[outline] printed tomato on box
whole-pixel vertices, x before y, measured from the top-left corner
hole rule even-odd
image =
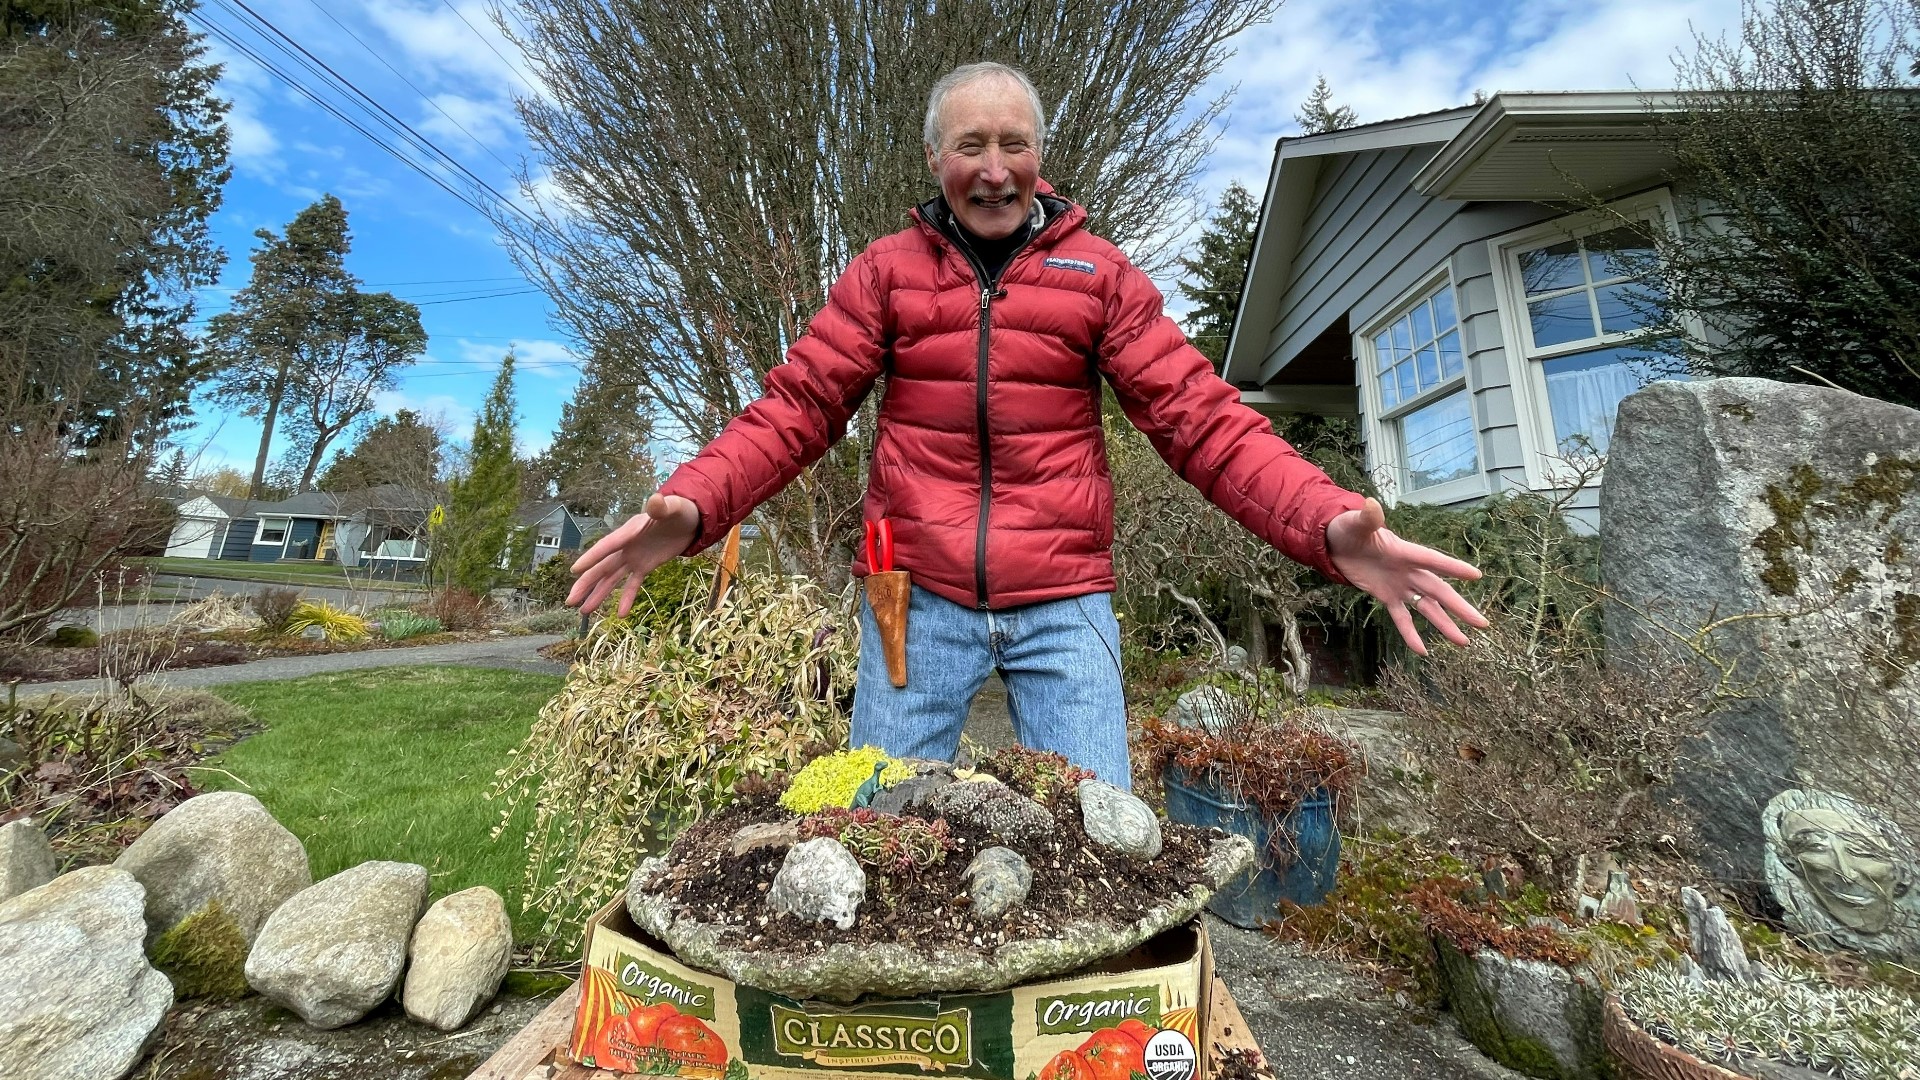
[[[712,1015],[710,996],[660,981],[666,977],[633,960],[620,975],[589,964],[583,972],[582,997],[570,1046],[571,1057],[581,1065],[620,1072],[678,1076],[708,1080],[729,1075],[730,1055],[724,1041],[696,1011],[682,1012],[680,1006]],[[650,1003],[626,991],[631,988],[666,997]]]

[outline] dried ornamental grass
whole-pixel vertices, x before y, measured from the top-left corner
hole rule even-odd
[[[527,908],[545,914],[543,934],[552,948],[572,949],[584,918],[622,888],[650,839],[664,842],[701,815],[729,801],[737,779],[795,767],[814,741],[843,745],[849,724],[842,702],[851,692],[858,655],[849,591],[835,602],[806,579],[751,574],[738,579],[718,612],[685,611],[668,623],[646,630],[614,627],[585,641],[566,686],[545,708],[489,794],[505,801],[497,838],[526,803],[532,812],[525,835]]]
[[[173,627],[216,631],[227,630],[249,630],[261,625],[261,618],[250,609],[248,600],[216,592],[177,611],[166,623]]]
[[[1618,987],[1623,1006],[1634,1021],[1651,1034],[1705,1061],[1736,1064],[1739,1059],[1764,1058],[1822,1071],[1849,1080],[1913,1080],[1920,1077],[1920,1002],[1883,987],[1843,988],[1814,979],[1753,983],[1711,981],[1696,983],[1674,967],[1661,967],[1636,974]]]

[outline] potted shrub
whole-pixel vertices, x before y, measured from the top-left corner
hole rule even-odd
[[[1145,766],[1164,786],[1168,818],[1187,824],[1218,827],[1252,840],[1257,856],[1255,869],[1218,892],[1208,906],[1217,916],[1242,927],[1255,927],[1272,917],[1282,899],[1305,906],[1321,902],[1332,888],[1340,854],[1339,823],[1364,768],[1354,746],[1324,730],[1301,711],[1263,720],[1250,709],[1215,727],[1187,726],[1157,717],[1146,719],[1141,740]]]

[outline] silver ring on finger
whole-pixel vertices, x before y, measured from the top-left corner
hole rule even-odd
[[[1417,608],[1424,598],[1422,594],[1413,593],[1408,601],[1408,605]]]

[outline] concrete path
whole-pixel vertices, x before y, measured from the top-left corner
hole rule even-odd
[[[415,647],[378,648],[352,652],[264,659],[236,665],[180,669],[147,677],[141,684],[181,687],[198,687],[229,683],[289,679],[327,672],[392,666],[455,665],[501,668],[533,673],[565,675],[567,666],[539,656],[536,650],[563,639],[563,635],[508,635],[477,641]],[[79,694],[99,689],[100,679],[89,679],[21,685],[20,696],[47,693]]]

